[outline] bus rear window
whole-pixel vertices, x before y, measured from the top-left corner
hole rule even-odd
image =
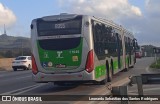
[[[56,50],[60,51],[61,50],[65,50],[72,49],[78,47],[81,41],[81,37],[77,37],[79,38],[69,38],[55,39],[49,39],[39,40],[39,44],[42,49],[47,50]]]
[[[47,36],[62,35],[66,35],[77,34],[81,34],[82,21],[82,17],[77,17],[79,18],[76,18],[68,20],[64,20],[50,21],[38,20],[37,22],[37,26],[38,36]]]

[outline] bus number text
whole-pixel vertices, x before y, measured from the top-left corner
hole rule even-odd
[[[75,54],[79,53],[79,50],[74,50],[70,51],[71,54]]]
[[[65,24],[55,24],[55,29],[61,29],[65,28]]]

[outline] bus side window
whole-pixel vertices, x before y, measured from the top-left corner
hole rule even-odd
[[[101,28],[100,30],[101,26],[98,24],[96,24],[95,27],[95,35],[96,39],[95,37],[95,43],[94,43],[97,56],[98,55],[102,54],[101,53],[101,46],[100,48],[101,44],[100,46],[101,42],[100,44],[101,39],[100,35],[101,37]]]
[[[118,44],[119,49],[118,51],[117,44],[117,40],[116,33],[112,30],[114,30],[113,27],[105,25],[105,24],[94,22],[96,21],[92,21],[92,29],[94,41],[94,49],[97,56],[99,60],[104,59],[106,58],[104,57],[111,56],[118,56],[117,52],[120,51],[120,55],[122,52],[121,53],[122,49],[122,40],[120,35],[118,33],[118,41],[119,39]],[[108,50],[107,51],[107,52],[104,51]],[[108,54],[105,54],[106,53]]]
[[[92,21],[92,29],[93,33],[94,47],[95,52],[98,58],[100,59],[103,57],[100,57],[104,54],[106,53],[102,50],[104,50],[103,47],[103,33],[102,35],[103,30],[102,25],[98,23],[97,23],[94,21]]]

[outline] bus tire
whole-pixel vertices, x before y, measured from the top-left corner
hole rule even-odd
[[[101,85],[105,85],[107,82],[107,78],[106,78],[98,83]]]
[[[54,82],[54,85],[61,86],[65,86],[65,83],[63,82]]]
[[[134,68],[134,65],[133,65],[129,68]]]

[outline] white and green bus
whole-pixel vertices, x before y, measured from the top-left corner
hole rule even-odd
[[[48,16],[40,18],[34,19],[31,24],[31,34],[32,56],[32,64],[33,80],[36,82],[53,82],[56,84],[67,82],[90,82],[88,81],[96,82],[100,82],[100,84],[104,84],[108,81],[111,81],[113,75],[123,70],[127,70],[129,67],[133,67],[135,63],[135,50],[134,52],[136,42],[132,33],[128,31],[121,26],[116,24],[111,21],[99,18],[92,16],[85,15],[67,14],[59,14],[61,15]]]

